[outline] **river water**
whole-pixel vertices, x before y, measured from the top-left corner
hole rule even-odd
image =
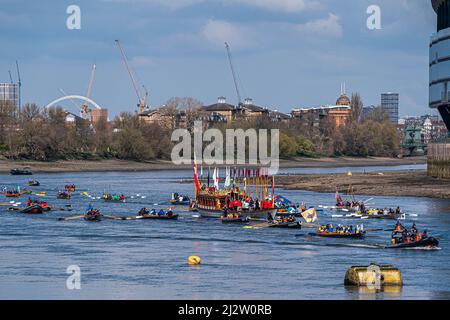
[[[432,235],[439,238],[441,250],[431,251],[380,249],[390,241],[390,232],[371,233],[365,240],[334,240],[310,237],[307,230],[247,229],[237,225],[222,225],[219,221],[197,218],[182,208],[177,208],[181,216],[178,221],[126,221],[104,220],[98,223],[87,222],[83,220],[58,221],[58,217],[67,217],[83,213],[90,202],[105,214],[122,216],[135,214],[141,207],[154,208],[166,208],[172,191],[193,195],[193,185],[181,181],[192,176],[190,171],[156,171],[144,173],[83,173],[34,175],[42,184],[33,190],[47,192],[47,201],[56,206],[73,205],[74,212],[53,212],[38,216],[28,216],[7,211],[5,207],[0,207],[0,299],[278,299],[450,299],[450,245],[447,234],[450,229],[450,200],[400,197],[375,197],[370,201],[378,207],[400,207],[412,214],[404,224],[410,226],[414,220],[420,229],[427,228]],[[345,272],[351,265],[367,265],[373,263],[392,264],[402,271],[405,286],[399,290],[391,289],[380,292],[348,288],[343,285]],[[77,191],[70,201],[56,200],[56,193],[67,183],[73,183],[80,189],[98,197],[105,191],[133,196],[126,204],[113,204],[82,197]],[[334,204],[334,195],[311,192],[277,190],[295,202],[305,201],[308,206],[329,205]],[[67,268],[72,265],[80,266],[81,273],[81,290],[66,289]],[[0,175],[0,186],[26,185],[28,178]],[[321,223],[346,223],[354,225],[362,221],[344,221],[330,217],[334,212],[319,212]],[[393,221],[364,221],[365,229],[385,229],[393,226]],[[199,255],[202,259],[202,266],[189,267],[186,262],[189,255]],[[316,169],[315,173],[336,172],[336,169]],[[0,202],[8,201],[0,195]]]

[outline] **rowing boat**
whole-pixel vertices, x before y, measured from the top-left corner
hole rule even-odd
[[[276,222],[269,223],[269,228],[281,228],[296,229],[300,229],[302,228],[302,224],[300,222],[294,221],[296,222],[280,222],[276,223]]]
[[[229,224],[237,223],[235,224],[244,223],[249,223],[250,221],[251,220],[247,217],[235,217],[231,218],[227,217],[222,217],[221,219],[222,223]]]
[[[160,220],[177,220],[179,216],[178,214],[174,214],[170,215],[169,214],[163,215],[158,215],[146,214],[144,215],[136,216],[136,218],[134,219],[141,220],[147,219]]]
[[[393,249],[398,249],[419,248],[437,248],[439,244],[439,241],[435,238],[431,237],[427,237],[418,241],[413,242],[393,244],[388,246],[386,246],[386,248]]]
[[[39,181],[33,180],[34,181],[29,181],[28,184],[30,186],[40,186],[40,185]]]
[[[19,193],[6,193],[5,196],[11,198],[18,198],[22,195]]]
[[[102,215],[100,214],[91,214],[93,215],[86,214],[84,217],[85,220],[88,221],[93,222],[97,222],[101,221],[101,219]]]
[[[70,193],[66,192],[62,192],[57,195],[57,199],[63,199],[67,200],[72,198],[71,197]]]
[[[187,200],[182,200],[182,201],[175,199],[171,199],[169,202],[173,205],[188,205],[190,204],[190,200],[189,199]]]
[[[316,232],[318,233],[309,233],[310,236],[324,237],[333,238],[344,238],[357,239],[361,239],[365,237],[366,233],[365,231],[361,231],[352,233],[330,232],[324,231],[326,232],[320,231]]]
[[[44,210],[39,204],[35,204],[31,206],[25,208],[20,211],[21,213],[30,214],[42,214]]]

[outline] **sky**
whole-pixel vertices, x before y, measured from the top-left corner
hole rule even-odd
[[[341,83],[345,82],[347,93],[359,92],[365,105],[379,105],[381,92],[398,92],[400,96],[400,116],[430,114],[428,107],[428,47],[431,34],[435,31],[436,17],[429,0],[161,0],[0,0],[0,82],[8,82],[10,69],[16,82],[15,61],[19,61],[22,80],[22,103],[35,102],[42,107],[63,95],[61,90],[68,94],[86,95],[92,64],[97,66],[91,97],[101,106],[109,109],[110,117],[122,111],[135,112],[138,101],[115,40],[120,39],[141,87],[145,85],[149,92],[149,105],[159,107],[172,97],[193,97],[208,105],[216,102],[219,96],[227,96],[227,102],[237,104],[237,98],[224,44],[225,40],[230,44],[235,68],[238,74],[242,97],[252,97],[255,104],[286,112],[294,108],[334,104],[340,93]],[[79,6],[81,11],[81,30],[68,30],[66,23],[70,14],[66,13],[67,7],[74,4]],[[381,30],[367,29],[367,7],[374,4],[381,8]],[[68,100],[60,104],[72,111],[76,111],[74,103]]]

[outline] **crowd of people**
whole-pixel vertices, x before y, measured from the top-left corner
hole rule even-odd
[[[423,234],[418,232],[415,222],[412,226],[411,229],[412,230],[408,230],[399,223],[401,222],[397,222],[395,226],[394,230],[392,233],[392,244],[408,243],[421,241],[423,239],[428,238],[428,234],[427,230],[424,230]]]
[[[345,226],[340,224],[335,227],[331,224],[326,224],[328,225],[322,226],[319,228],[319,232],[346,234],[357,234],[363,231],[363,226],[356,225],[355,229],[352,225],[349,226]]]

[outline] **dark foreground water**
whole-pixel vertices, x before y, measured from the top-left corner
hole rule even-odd
[[[450,201],[423,198],[375,197],[371,202],[380,207],[400,206],[410,213],[419,215],[405,222],[408,226],[415,220],[420,230],[426,227],[432,235],[439,238],[441,250],[435,251],[402,250],[391,251],[379,247],[389,243],[390,232],[370,234],[366,240],[353,241],[316,238],[306,236],[307,230],[245,229],[237,225],[223,225],[218,221],[195,218],[191,212],[180,211],[180,221],[119,221],[105,220],[99,223],[90,223],[83,220],[61,221],[56,219],[82,213],[90,202],[107,214],[123,216],[135,214],[141,207],[167,208],[167,202],[172,191],[193,194],[193,185],[180,182],[182,178],[190,177],[192,173],[184,171],[160,171],[145,173],[98,173],[35,175],[42,185],[35,191],[46,191],[51,204],[63,206],[69,203],[75,208],[74,212],[54,212],[36,217],[7,212],[6,207],[0,207],[0,299],[254,299],[450,299],[450,245],[447,234],[450,229]],[[343,287],[345,271],[352,265],[366,265],[372,262],[395,265],[402,270],[405,286],[400,290],[391,290],[377,293]],[[108,204],[98,200],[92,201],[77,194],[69,201],[56,200],[56,192],[68,183],[74,183],[81,189],[99,197],[103,191],[141,196],[123,204]],[[296,191],[280,192],[293,201],[306,201],[307,205],[333,205],[335,195]],[[72,264],[81,267],[81,290],[67,290],[66,285],[66,268]],[[24,185],[29,178],[0,175],[0,185]],[[366,229],[392,227],[393,221],[365,222]],[[200,267],[189,267],[186,262],[189,255],[199,255],[203,259]],[[332,219],[330,212],[320,213],[321,223],[342,221]],[[346,221],[355,224],[362,221]],[[1,195],[0,202],[7,200]]]

